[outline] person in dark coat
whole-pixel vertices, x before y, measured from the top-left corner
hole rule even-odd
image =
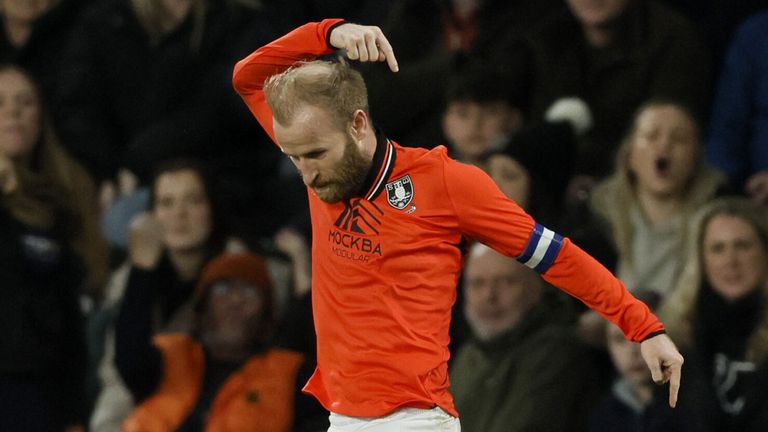
[[[0,322],[0,430],[21,430],[35,432],[82,431],[87,409],[85,401],[86,349],[82,316],[79,303],[80,294],[95,271],[84,248],[96,251],[97,238],[87,236],[94,227],[80,204],[88,200],[89,180],[82,169],[59,146],[50,123],[46,121],[40,93],[31,76],[15,66],[3,65],[0,70],[0,160],[0,281],[1,309]]]
[[[0,26],[0,62],[17,64],[29,71],[40,85],[43,94],[51,111],[55,112],[61,109],[58,104],[59,90],[62,79],[63,52],[75,29],[78,15],[91,0],[49,0],[32,2],[28,1],[8,0],[2,2]]]
[[[595,123],[587,135],[589,142],[580,148],[574,161],[574,174],[601,178],[610,173],[615,152],[638,106],[650,98],[665,98],[679,101],[698,114],[706,112],[710,91],[709,53],[692,24],[681,15],[655,1],[621,0],[601,3],[593,8],[589,0],[567,0],[568,10],[553,13],[544,24],[528,35],[525,45],[507,48],[510,67],[522,69],[516,73],[529,79],[531,108],[530,122],[541,122],[559,99],[576,96],[587,103]]]
[[[696,241],[677,288],[663,302],[660,314],[666,318],[669,333],[686,353],[686,367],[682,378],[686,384],[680,396],[680,410],[674,410],[678,430],[688,432],[755,432],[768,430],[768,309],[765,304],[768,297],[768,218],[765,207],[740,196],[716,199],[703,207],[696,216],[690,238]]]

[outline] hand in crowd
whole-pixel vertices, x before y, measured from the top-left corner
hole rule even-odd
[[[119,169],[116,180],[106,180],[101,183],[99,191],[99,202],[101,213],[104,214],[114,203],[120,197],[132,194],[138,188],[138,178],[130,171],[126,169]]]
[[[291,259],[293,267],[294,283],[294,291],[297,296],[301,296],[311,289],[311,262],[309,246],[303,237],[296,230],[289,228],[282,228],[274,237],[275,246],[282,252],[286,254]]]
[[[652,374],[652,378],[656,384],[662,384],[669,383],[669,405],[673,408],[676,406],[680,384],[682,367],[684,359],[670,338],[665,333],[646,340],[641,343],[641,353]]]
[[[4,194],[9,194],[15,191],[18,186],[18,181],[12,161],[4,155],[0,155],[0,191]]]
[[[768,204],[768,171],[760,171],[749,178],[746,183],[746,191],[753,200],[764,204]]]
[[[85,432],[85,427],[82,425],[78,425],[80,424],[76,425],[72,425],[68,426],[64,429],[64,432]]]
[[[151,269],[155,267],[159,261],[163,251],[163,228],[159,221],[149,213],[145,212],[134,217],[129,226],[129,256],[131,261],[134,266],[144,269]]]
[[[309,250],[305,240],[298,232],[291,228],[282,228],[274,237],[275,246],[282,252],[292,258],[299,257],[308,254]]]
[[[386,61],[390,68],[394,72],[398,72],[399,67],[392,48],[389,42],[380,29],[375,26],[365,26],[349,23],[345,23],[333,29],[329,39],[332,46],[338,49],[345,49],[347,57],[352,60],[357,60],[361,62],[382,62]]]

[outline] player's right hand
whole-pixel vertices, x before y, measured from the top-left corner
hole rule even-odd
[[[394,72],[399,72],[399,67],[391,45],[379,27],[373,26],[366,26],[349,23],[345,23],[334,28],[331,32],[329,40],[331,45],[338,49],[345,49],[349,59],[364,62],[382,62],[386,61],[390,69]]]

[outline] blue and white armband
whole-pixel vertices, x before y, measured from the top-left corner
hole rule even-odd
[[[540,274],[546,272],[554,262],[563,245],[563,237],[560,235],[536,222],[534,229],[522,254],[515,259]]]

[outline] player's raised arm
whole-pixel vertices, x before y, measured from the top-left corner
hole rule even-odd
[[[269,136],[275,141],[272,122],[272,113],[266,101],[263,89],[265,83],[272,76],[280,73],[301,61],[310,61],[320,56],[333,53],[337,49],[329,45],[328,38],[329,31],[345,22],[340,19],[327,19],[320,22],[306,24],[299,27],[270,43],[257,49],[235,65],[233,73],[233,86]]]
[[[272,113],[266,102],[263,90],[264,85],[271,76],[278,74],[301,61],[311,61],[320,56],[331,54],[338,49],[345,49],[349,59],[363,62],[376,61],[386,61],[392,71],[398,71],[397,61],[390,44],[379,28],[374,26],[363,26],[344,22],[340,19],[327,19],[320,22],[303,25],[270,43],[259,48],[236,64],[233,73],[233,86],[243,99],[253,114],[270,137],[275,141],[272,123]]]

